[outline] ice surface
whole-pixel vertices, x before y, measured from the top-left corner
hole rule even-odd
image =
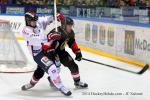
[[[61,77],[66,87],[68,87],[72,92],[73,93],[71,97],[67,97],[62,94],[58,91],[52,89],[49,85],[47,79],[47,75],[45,75],[33,89],[26,91],[21,91],[21,86],[29,82],[31,77],[33,73],[15,74],[8,74],[0,73],[0,100],[150,100],[150,71],[148,71],[142,75],[136,75],[126,72],[121,71],[114,69],[109,68],[105,66],[99,65],[85,61],[77,62],[78,66],[79,65],[81,77],[82,81],[86,82],[89,84],[89,88],[81,90],[75,89],[72,78],[69,71],[66,67],[62,66],[61,67]],[[92,54],[85,52],[83,52],[83,56],[86,58],[94,60],[108,64],[114,65],[119,67],[123,67],[129,69],[137,71],[141,69],[139,68],[134,66],[103,57]],[[105,93],[103,92],[110,93],[121,93],[124,95],[103,95],[100,93]],[[137,94],[135,95],[131,95],[131,92]],[[125,94],[128,93],[128,95]]]

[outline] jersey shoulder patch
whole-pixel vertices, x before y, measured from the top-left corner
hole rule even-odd
[[[32,32],[33,34],[33,32],[32,28],[31,28],[27,26],[23,28],[22,33],[25,35],[30,35]]]

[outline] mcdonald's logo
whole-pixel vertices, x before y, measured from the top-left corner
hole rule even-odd
[[[85,39],[86,41],[90,41],[91,33],[91,28],[90,24],[86,24],[85,27]]]
[[[107,32],[108,40],[107,44],[108,42],[108,46],[109,46],[113,47],[114,45],[114,28],[112,27],[108,27],[108,34]]]
[[[134,55],[134,44],[135,36],[135,32],[133,31],[126,30],[125,33],[125,39],[124,52],[127,54]]]
[[[97,37],[98,39],[97,35],[98,37],[98,26],[97,25],[93,25],[92,28],[92,39],[93,43],[96,43],[97,41]]]
[[[101,45],[105,45],[106,33],[106,31],[105,26],[100,26],[99,31],[99,42]]]

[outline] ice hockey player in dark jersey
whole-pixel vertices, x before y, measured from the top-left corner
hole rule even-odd
[[[76,55],[75,60],[80,61],[82,60],[82,55],[81,51],[78,46],[75,39],[75,34],[72,28],[74,24],[74,21],[69,17],[65,17],[61,16],[61,25],[62,26],[58,27],[58,32],[55,31],[55,29],[51,31],[48,35],[48,39],[49,41],[53,40],[54,37],[56,36],[56,37],[60,36],[60,37],[59,41],[58,39],[59,45],[56,50],[55,50],[59,57],[61,64],[62,64],[67,67],[68,67],[71,72],[71,74],[73,78],[75,87],[80,88],[87,88],[88,86],[88,84],[81,81],[80,78],[79,68],[77,64],[76,64],[74,60],[70,55],[65,49],[66,44],[71,48],[75,55]],[[48,77],[49,82],[50,81],[50,77]],[[55,49],[55,45],[53,45],[54,47]]]

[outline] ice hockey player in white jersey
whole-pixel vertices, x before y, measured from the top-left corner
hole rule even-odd
[[[72,94],[71,91],[66,88],[63,84],[61,80],[58,71],[57,73],[56,63],[54,62],[58,61],[58,57],[56,53],[55,54],[55,50],[50,48],[50,42],[47,42],[47,38],[44,34],[44,32],[46,28],[46,26],[50,24],[54,20],[53,17],[44,17],[38,18],[37,14],[33,12],[27,12],[25,15],[25,21],[26,25],[23,29],[22,31],[22,35],[23,35],[27,42],[27,46],[29,47],[32,52],[33,58],[34,60],[37,64],[38,65],[36,70],[35,70],[31,80],[29,83],[22,86],[22,90],[26,90],[30,89],[35,86],[42,77],[43,77],[45,71],[51,79],[56,88],[61,91],[64,95],[69,96]],[[43,46],[48,48],[50,49],[46,51],[48,52],[44,52],[43,47]],[[51,56],[52,59],[48,58],[47,55]],[[59,66],[59,63],[58,64]]]

